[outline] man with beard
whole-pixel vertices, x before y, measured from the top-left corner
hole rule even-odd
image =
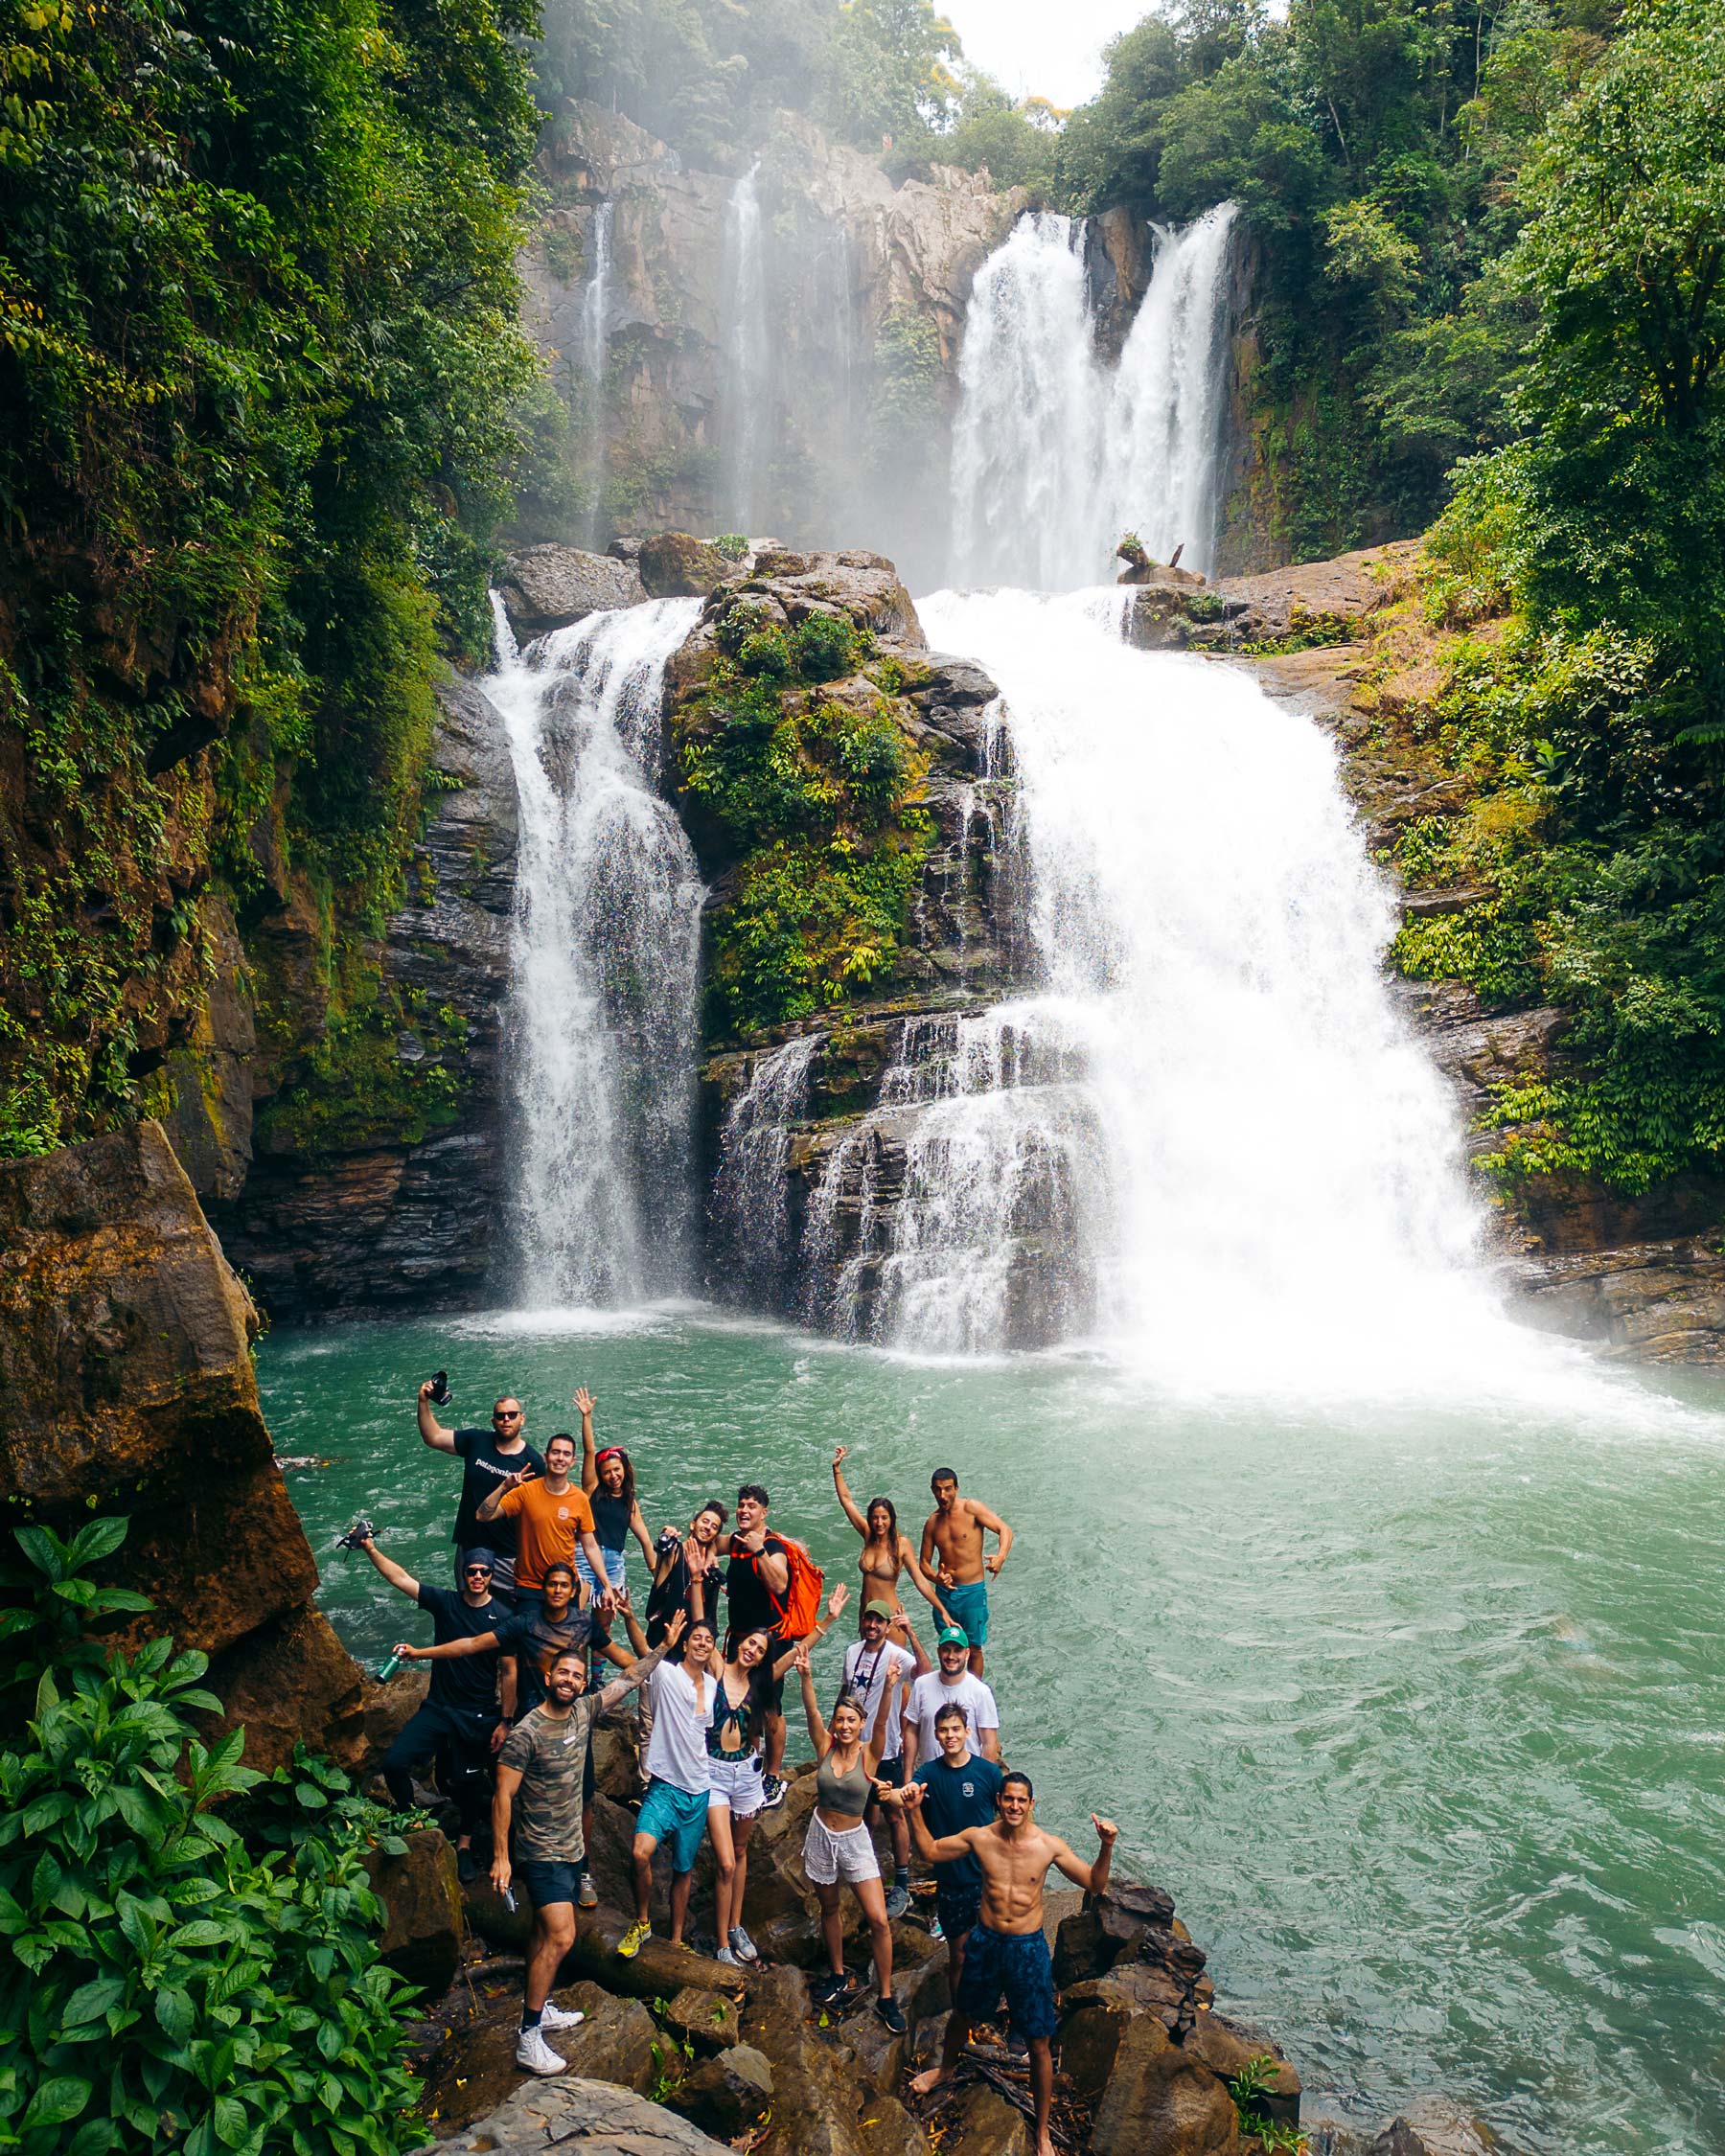
[[[499,1755],[493,1809],[494,1855],[491,1883],[506,1898],[518,1872],[535,1911],[528,1947],[517,2063],[535,2074],[553,2075],[568,2064],[547,2042],[545,2030],[573,2026],[582,2016],[557,2007],[549,1996],[556,1973],[575,1938],[575,1877],[586,1852],[581,1821],[581,1794],[591,1730],[598,1717],[647,1677],[682,1638],[685,1620],[678,1615],[663,1644],[596,1692],[584,1692],[586,1663],[577,1649],[558,1652],[549,1668],[546,1698],[511,1732]]]

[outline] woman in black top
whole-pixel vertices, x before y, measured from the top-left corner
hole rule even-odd
[[[618,1445],[596,1450],[592,1417],[594,1401],[585,1387],[575,1392],[574,1403],[580,1414],[583,1449],[582,1486],[593,1512],[596,1538],[605,1558],[610,1587],[621,1590],[625,1584],[625,1553],[628,1535],[634,1534],[650,1572],[656,1565],[656,1554],[636,1498],[634,1473],[629,1454]],[[607,1584],[594,1582],[585,1555],[577,1550],[577,1569],[584,1583],[596,1594]]]

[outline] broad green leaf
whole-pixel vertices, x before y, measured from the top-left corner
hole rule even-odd
[[[81,1569],[110,1555],[123,1545],[128,1534],[129,1523],[125,1517],[104,1516],[85,1524],[72,1536],[67,1551],[68,1568]]]
[[[65,1567],[63,1559],[64,1546],[51,1531],[37,1525],[28,1525],[14,1529],[14,1538],[30,1563],[52,1582],[64,1578]]]
[[[27,2135],[34,2130],[67,2123],[82,2112],[92,2093],[92,2083],[80,2077],[68,2076],[56,2076],[39,2083],[26,2109],[20,2124],[20,2133]]]

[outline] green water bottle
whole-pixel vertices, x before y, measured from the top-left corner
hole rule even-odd
[[[398,1654],[392,1652],[379,1667],[376,1673],[377,1682],[387,1682],[395,1675],[400,1665],[401,1658]]]

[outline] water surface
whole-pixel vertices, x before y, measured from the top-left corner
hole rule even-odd
[[[855,1579],[856,1542],[834,1503],[829,1460],[840,1441],[857,1496],[889,1493],[914,1535],[933,1466],[948,1464],[1014,1524],[1021,1538],[997,1592],[990,1661],[1009,1758],[1034,1774],[1043,1814],[1082,1845],[1092,1808],[1122,1823],[1122,1863],[1167,1885],[1210,1961],[1224,2003],[1277,2031],[1314,2090],[1336,2093],[1377,2119],[1424,2087],[1474,2103],[1513,2145],[1556,2156],[1714,2156],[1725,2058],[1721,1635],[1725,1384],[1690,1377],[1681,1406],[1645,1382],[1550,1357],[1549,1382],[1460,1405],[1419,1399],[1418,1372],[1405,1373],[1401,1402],[1230,1399],[1082,1355],[917,1364],[683,1308],[628,1317],[446,1320],[272,1336],[258,1350],[265,1405],[280,1452],[331,1458],[288,1477],[325,1570],[324,1605],[356,1652],[375,1656],[401,1635],[403,1606],[363,1563],[330,1554],[334,1536],[363,1505],[394,1556],[445,1579],[457,1471],[418,1440],[412,1396],[422,1376],[448,1367],[459,1419],[484,1422],[496,1390],[519,1392],[537,1440],[570,1424],[573,1387],[594,1388],[601,1433],[632,1448],[651,1529],[757,1476],[771,1486],[773,1524],[804,1536],[835,1575]]]

